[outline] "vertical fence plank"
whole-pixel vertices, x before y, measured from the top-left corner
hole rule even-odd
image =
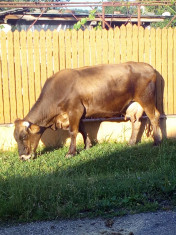
[[[168,31],[165,27],[163,30],[162,28],[162,75],[164,79],[164,95],[163,100],[164,110],[165,114],[168,114],[168,84],[167,86],[168,82],[168,53],[167,55],[168,47],[168,34],[167,36]]]
[[[157,57],[156,64],[156,68],[159,73],[161,73],[161,30],[159,27],[156,31],[156,59]]]
[[[95,30],[91,30],[90,33],[90,56],[91,60],[90,58],[91,62],[91,65],[95,65],[96,63],[96,59],[95,55],[96,51],[95,44]]]
[[[121,35],[121,60],[122,64],[124,62],[126,62],[126,54],[127,50],[126,37],[126,28],[124,25],[120,27]]]
[[[21,72],[21,63],[20,50],[20,46],[19,33],[20,32],[16,31],[14,33],[14,47],[15,63],[15,71],[16,87],[16,92],[17,108],[17,117],[23,118],[23,106],[22,93],[22,89]]]
[[[151,64],[155,69],[156,65],[156,35],[155,30],[153,27],[151,30]]]
[[[109,63],[112,64],[114,63],[114,32],[111,28],[109,31],[108,29],[108,42],[109,54],[108,52],[109,56]]]
[[[119,27],[116,27],[114,31],[114,36],[115,50],[115,62],[116,64],[120,63],[121,58],[120,57],[120,31]]]
[[[150,30],[149,29],[145,29],[144,34],[144,56],[145,54],[144,60],[145,62],[150,64]]]
[[[34,36],[34,57],[35,73],[35,94],[36,100],[39,96],[41,91],[41,84],[40,77],[41,79],[40,68],[40,58],[39,43],[39,32],[35,30],[33,34]]]
[[[2,56],[0,53],[0,123],[4,123],[5,122],[4,117],[4,107],[3,100],[2,85],[2,81],[3,77],[2,70]],[[0,43],[1,45],[1,41],[2,35],[1,37],[2,33],[1,31],[0,33]]]
[[[132,55],[132,60],[138,62],[139,60],[139,46],[138,41],[139,43],[138,36],[138,28],[135,24],[133,27],[133,41],[132,52],[133,50]]]
[[[87,28],[84,32],[84,64],[85,66],[89,66],[90,64],[90,48],[89,35],[89,31]]]
[[[57,30],[54,30],[53,33],[53,51],[54,67],[54,73],[58,72],[59,70],[59,41],[58,34]],[[71,59],[71,54],[70,56],[70,61]]]
[[[107,35],[107,31],[105,28],[102,32],[102,36],[103,48],[102,47],[103,51],[103,61],[101,61],[105,64],[109,63],[108,62],[108,46]]]
[[[176,114],[176,93],[175,95],[176,87],[176,28],[174,28],[174,64],[173,65],[174,69],[173,73],[174,85],[174,89],[173,87],[174,93],[174,108],[173,113]]]
[[[144,29],[145,28],[141,27],[139,29],[139,62],[144,62]]]
[[[60,30],[59,35],[59,53],[60,59],[59,57],[60,65],[60,70],[65,69],[66,65],[65,67],[65,34],[63,30]]]
[[[74,30],[72,32],[72,66],[73,68],[77,68],[78,66],[78,56],[77,52],[78,54],[78,50],[77,47],[78,49],[77,40],[77,32],[78,31]]]
[[[156,69],[158,72],[157,80],[156,85],[157,89],[156,90],[157,93],[156,100],[157,107],[160,112],[162,112],[163,108],[162,107],[162,83],[161,79],[159,75],[161,74],[161,55],[162,57],[161,50],[161,30],[159,27],[156,31],[156,59],[157,57],[156,62]]]
[[[169,100],[168,105],[168,114],[173,114],[173,110],[174,98],[173,93],[174,95],[173,76],[173,30],[174,29],[170,28],[168,30],[168,59],[169,57],[168,64],[168,102]]]
[[[2,81],[3,87],[4,105],[4,113],[5,121],[6,123],[10,123],[10,110],[9,93],[9,88],[8,73],[7,56],[8,53],[6,52],[8,51],[7,48],[6,34],[7,33],[3,32],[1,34],[1,44],[2,62],[2,73],[3,77]]]
[[[83,49],[83,32],[84,31],[80,30],[78,32],[78,65],[79,67],[83,67],[84,65]]]
[[[29,109],[29,101],[28,88],[28,84],[27,67],[27,48],[26,37],[26,33],[24,30],[20,32],[20,36],[21,52],[21,58],[22,74],[22,92],[23,102],[23,106],[24,116],[28,113]]]
[[[15,83],[15,79],[14,72],[15,74],[14,67],[14,60],[13,45],[14,47],[13,40],[13,35],[11,31],[10,30],[7,34],[8,46],[8,65],[9,77],[9,81],[10,99],[10,104],[11,118],[11,122],[15,122],[13,121],[15,120],[17,115],[16,110],[16,98]]]
[[[47,30],[46,34],[46,38],[47,52],[47,78],[48,78],[53,75],[53,64],[52,49],[52,34],[50,30]]]
[[[34,83],[35,85],[34,80],[34,59],[33,52],[34,54],[33,41],[33,35],[31,31],[28,31],[27,34],[27,39],[28,55],[28,77],[29,81],[28,79],[29,89],[29,100],[30,108],[32,107],[35,102],[36,98],[35,100],[35,90]]]
[[[97,51],[96,64],[102,64],[102,30],[98,29],[96,32],[96,47]]]
[[[46,68],[47,64],[46,63],[46,47],[45,32],[46,31],[42,30],[40,32],[40,43],[41,59],[41,86],[42,88],[47,78],[46,72]]]
[[[70,30],[66,30],[65,33],[65,40],[66,54],[66,68],[71,68],[71,34]]]
[[[128,24],[126,28],[127,28],[127,61],[131,61],[132,59],[132,47],[133,43],[132,38],[132,28],[131,24]]]
[[[96,31],[92,30],[90,32],[90,53],[91,61],[91,65],[95,65],[96,63],[96,59],[95,55],[96,51],[95,44],[95,32]]]

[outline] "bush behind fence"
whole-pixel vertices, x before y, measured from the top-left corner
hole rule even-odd
[[[112,30],[93,30],[77,31],[73,30],[61,31],[35,31],[9,32],[6,34],[0,31],[0,124],[7,123],[12,123],[17,117],[22,118],[26,115],[38,97],[45,81],[49,77],[54,73],[65,68],[75,68],[99,64],[116,63],[131,61],[137,61],[149,63],[163,76],[164,84],[160,79],[157,83],[157,106],[161,111],[163,107],[166,114],[176,114],[176,101],[174,91],[176,88],[176,29],[168,28],[170,29],[145,29],[142,27],[128,25]],[[164,85],[164,102],[162,108],[162,91]]]

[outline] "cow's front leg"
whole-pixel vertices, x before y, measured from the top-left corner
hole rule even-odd
[[[70,133],[71,142],[70,145],[69,150],[66,156],[66,158],[69,158],[75,155],[76,155],[76,139],[78,132],[77,130],[71,130]]]

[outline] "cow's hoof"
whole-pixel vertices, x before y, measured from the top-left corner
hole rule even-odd
[[[92,144],[88,145],[87,145],[83,148],[86,150],[90,149],[92,146]]]
[[[161,146],[161,141],[157,142],[154,142],[153,145],[155,147],[159,146],[160,144]]]
[[[74,157],[76,155],[72,154],[68,153],[69,154],[66,154],[65,158],[69,159],[70,158]]]
[[[128,146],[132,146],[131,147],[135,145],[136,143],[133,141],[129,141],[128,144]]]

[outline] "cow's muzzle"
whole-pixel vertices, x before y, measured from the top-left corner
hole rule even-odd
[[[20,158],[22,161],[26,161],[31,159],[32,155],[30,154],[28,155],[21,155]]]

